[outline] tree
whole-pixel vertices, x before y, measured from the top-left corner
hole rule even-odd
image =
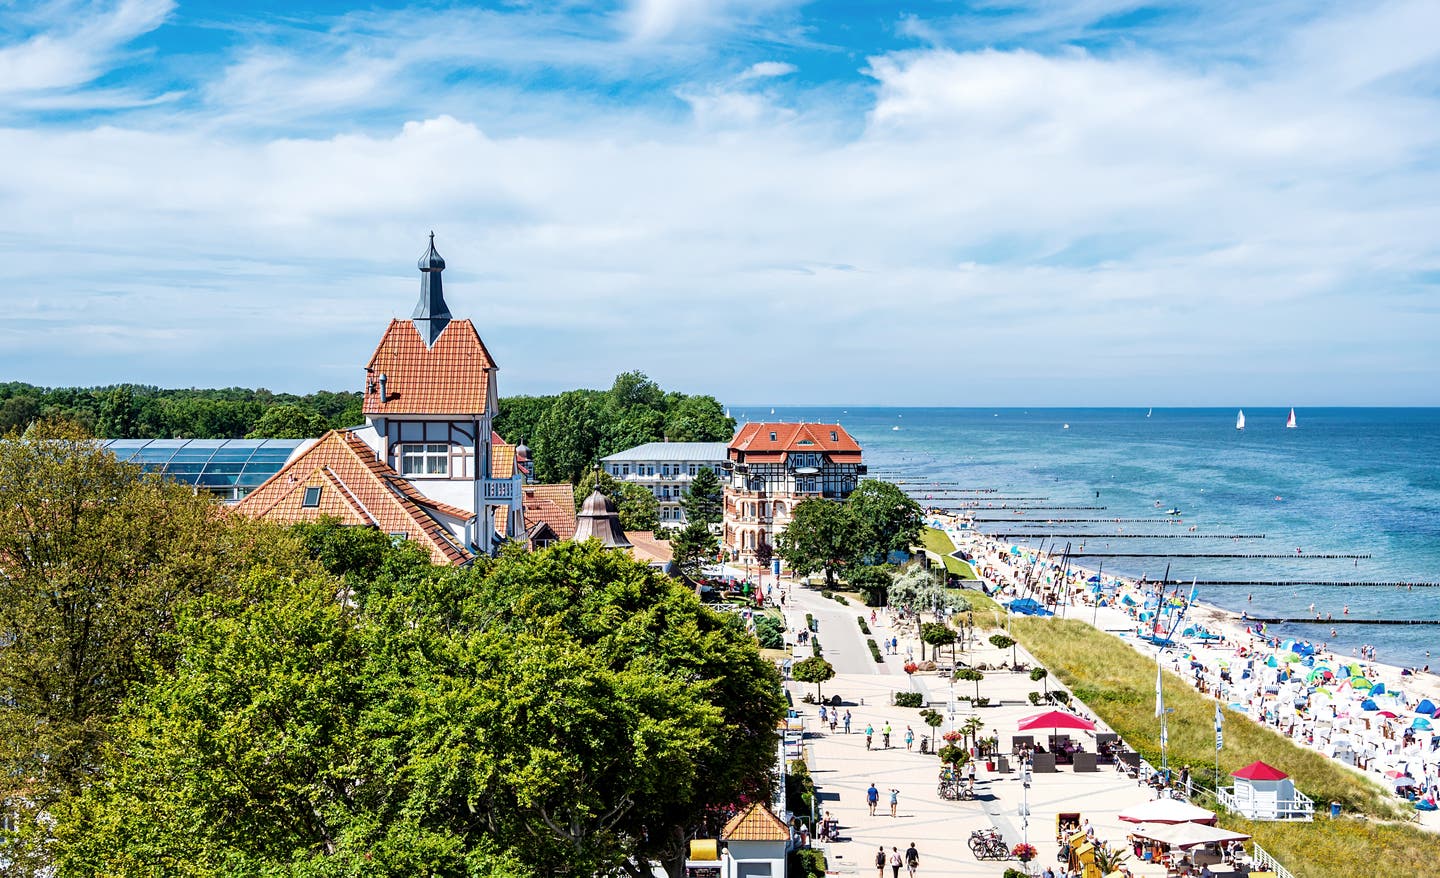
[[[857,542],[857,554],[873,563],[884,563],[891,551],[907,551],[918,542],[923,522],[922,507],[896,486],[880,480],[866,479],[850,495],[847,502],[855,523],[855,538]]]
[[[607,395],[607,405],[617,412],[625,413],[637,408],[663,413],[666,407],[665,393],[657,384],[641,371],[629,371],[617,375]]]
[[[958,680],[970,681],[975,683],[975,698],[979,700],[979,682],[983,680],[985,675],[980,671],[973,668],[966,667],[955,670],[954,678]]]
[[[536,424],[534,437],[530,444],[538,481],[576,483],[588,469],[596,466],[602,433],[602,413],[594,392],[568,391],[558,397]]]
[[[735,420],[726,414],[723,407],[713,396],[688,396],[681,399],[670,407],[665,420],[665,433],[672,442],[722,442],[731,440],[735,434]]]
[[[177,647],[173,634],[175,617],[189,602],[211,593],[227,593],[244,570],[257,563],[301,568],[305,562],[298,544],[272,526],[219,515],[211,501],[185,486],[141,475],[139,467],[122,463],[73,425],[39,421],[25,438],[0,441],[0,629],[8,646],[0,650],[0,692],[5,692],[6,706],[0,713],[0,798],[45,813],[102,777],[102,754],[111,738],[115,715],[134,689],[174,664]]]
[[[819,656],[813,656],[794,664],[792,668],[792,677],[801,682],[817,684],[817,700],[823,697],[821,693],[821,685],[835,676],[834,668],[828,661]]]
[[[763,581],[764,574],[770,569],[775,552],[774,548],[769,542],[763,542],[758,543],[755,549],[755,555],[757,564],[759,568],[760,579]]]
[[[708,525],[721,523],[723,516],[723,488],[716,474],[709,467],[701,467],[682,496],[681,503],[688,522],[701,522]]]
[[[329,423],[325,417],[297,405],[284,404],[271,407],[260,417],[246,437],[250,439],[298,439],[319,437],[329,429]]]
[[[602,469],[594,468],[586,472],[575,489],[575,502],[577,512],[587,497],[597,489],[615,503],[622,528],[627,531],[653,531],[659,524],[659,504],[652,492],[640,485],[619,481]]]
[[[944,723],[944,717],[940,712],[927,708],[920,712],[921,717],[930,729],[929,735],[931,743],[931,750],[935,751],[935,732]]]
[[[96,430],[98,436],[105,438],[129,438],[135,436],[138,425],[139,409],[132,390],[128,385],[121,385],[113,388],[107,393],[99,408],[99,417]]]
[[[40,405],[36,398],[29,396],[15,396],[6,400],[0,407],[0,436],[12,432],[22,432],[26,429],[40,416]]]
[[[777,541],[778,553],[789,567],[797,573],[806,575],[817,570],[824,571],[827,587],[833,588],[838,570],[849,565],[854,560],[854,546],[851,536],[851,520],[844,506],[838,502],[819,498],[812,498],[801,502],[794,509],[792,519]]]
[[[1042,667],[1035,667],[1030,672],[1030,679],[1033,681],[1041,681],[1043,684],[1043,695],[1046,700],[1049,700],[1048,683],[1048,670]]]
[[[850,587],[864,593],[867,606],[877,607],[886,605],[890,586],[893,576],[889,569],[881,566],[863,565],[849,569],[846,574],[846,580]]]
[[[973,742],[977,747],[979,744],[978,734],[983,730],[984,722],[979,716],[971,716],[962,723],[959,729],[966,740]]]
[[[706,565],[714,562],[718,552],[718,539],[703,522],[689,522],[686,526],[676,533],[670,541],[674,558],[682,573],[691,578],[698,577]]]
[[[1002,633],[997,633],[988,638],[989,642],[998,649],[1003,650],[1009,647],[1012,651],[1012,657],[1011,664],[1012,668],[1016,665],[1018,661],[1015,654],[1016,640]]]
[[[939,658],[939,647],[948,645],[953,646],[956,640],[956,633],[943,623],[936,622],[922,624],[921,637],[922,642],[931,646],[933,657]],[[954,657],[952,649],[952,662]]]
[[[516,444],[524,442],[534,445],[534,438],[538,433],[538,424],[556,400],[556,396],[515,396],[502,398],[499,403],[499,410],[494,420],[494,428],[506,441]]]

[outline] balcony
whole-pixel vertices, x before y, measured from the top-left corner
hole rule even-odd
[[[485,500],[499,500],[510,501],[514,499],[515,485],[514,480],[508,479],[503,480],[495,479],[486,479],[483,483],[483,496]]]

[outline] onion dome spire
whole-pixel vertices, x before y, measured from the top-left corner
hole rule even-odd
[[[412,315],[412,321],[428,346],[432,346],[452,318],[444,299],[441,275],[446,266],[444,260],[436,250],[432,230],[427,251],[418,259],[417,266],[421,273],[421,291],[419,301]]]

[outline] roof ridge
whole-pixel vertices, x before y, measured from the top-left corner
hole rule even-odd
[[[366,518],[374,525],[378,526],[378,521],[366,506],[351,490],[339,475],[330,466],[326,465],[319,468],[337,488],[346,499]]]

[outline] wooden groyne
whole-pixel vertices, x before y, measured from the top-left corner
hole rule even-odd
[[[1074,552],[1070,557],[1103,558],[1148,558],[1152,557],[1182,559],[1209,559],[1332,560],[1371,559],[1371,554],[1342,554],[1338,553],[1292,554],[1279,553],[1263,554],[1237,553],[1197,553],[1175,554],[1164,552],[1135,552],[1131,553],[1117,552]]]

